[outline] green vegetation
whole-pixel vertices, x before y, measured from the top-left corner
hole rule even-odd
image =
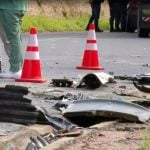
[[[53,32],[68,31],[84,31],[87,24],[88,20],[90,16],[82,16],[78,18],[65,18],[67,17],[61,18],[50,18],[46,16],[31,16],[27,15],[23,17],[22,31],[24,32],[28,32],[30,27],[34,27],[33,26],[37,28],[39,32],[49,31]],[[102,18],[100,23],[100,27],[105,30],[108,30],[109,26],[108,25],[108,19],[104,19]]]
[[[150,133],[150,128],[147,128],[147,130],[146,128],[142,134],[143,135],[142,146],[142,150],[150,150],[150,134],[147,133]]]
[[[142,150],[150,150],[150,136],[146,136],[148,137],[144,137],[143,141]]]

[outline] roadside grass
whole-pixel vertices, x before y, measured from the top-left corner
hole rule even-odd
[[[148,128],[146,130],[145,129],[143,134],[142,132],[143,136],[144,134],[142,142],[142,146],[141,150],[150,150],[150,134],[149,135],[146,133],[150,133],[150,128],[150,127]]]
[[[22,32],[28,32],[31,26],[32,27],[36,27],[39,32],[44,32],[48,31],[53,32],[72,31],[84,31],[88,22],[88,20],[90,16],[88,15],[75,18],[65,18],[67,17],[61,18],[50,18],[46,16],[32,16],[26,15],[25,17],[24,15],[22,26]],[[109,28],[109,26],[108,19],[102,17],[100,21],[99,26],[104,30],[108,30]]]

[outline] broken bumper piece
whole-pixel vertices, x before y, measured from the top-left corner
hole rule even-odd
[[[81,80],[81,81],[77,87],[78,88],[83,87],[81,86],[85,85],[89,88],[94,89],[98,88],[102,85],[106,85],[105,84],[113,81],[114,79],[114,77],[106,73],[102,72],[98,72],[96,73],[90,73],[84,76]]]
[[[150,118],[150,111],[144,107],[143,107],[139,105],[124,101],[114,100],[96,99],[94,100],[75,101],[73,102],[75,103],[70,104],[63,112],[64,117],[72,118],[73,117],[98,117],[96,116],[110,118],[115,119],[113,118],[120,119],[124,119],[130,121],[136,121],[145,122],[149,120]]]

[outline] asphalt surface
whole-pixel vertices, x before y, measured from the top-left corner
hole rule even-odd
[[[149,42],[149,38],[138,38],[137,33],[114,33],[105,32],[101,33],[96,33],[98,50],[100,58],[100,66],[104,67],[106,72],[112,72],[116,75],[133,75],[137,74],[146,73],[150,71],[149,53],[150,47]],[[39,50],[43,76],[49,79],[54,78],[59,78],[68,77],[75,78],[85,70],[77,70],[76,67],[81,66],[83,54],[85,49],[86,41],[87,36],[88,32],[70,32],[56,33],[48,32],[46,33],[38,33]],[[8,64],[7,57],[5,57],[4,51],[1,43],[0,45],[1,49],[2,61],[2,70],[4,71],[8,68]],[[23,43],[23,52],[25,52],[29,35],[28,33],[22,35]]]
[[[150,71],[149,53],[150,47],[149,42],[149,38],[138,38],[136,33],[132,34],[128,33],[113,33],[105,32],[103,33],[97,33],[97,42],[100,59],[101,66],[105,68],[104,72],[113,72],[117,75],[125,75],[125,74],[129,75],[145,73]],[[81,66],[82,59],[85,48],[87,36],[88,32],[79,32],[77,33],[47,33],[39,34],[38,38],[39,42],[40,54],[43,72],[43,75],[50,78],[58,77],[61,78],[64,76],[69,77],[75,77],[79,74],[84,72],[76,69],[77,66]],[[142,67],[148,63],[149,67]]]

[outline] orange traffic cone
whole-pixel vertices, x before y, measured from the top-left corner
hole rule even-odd
[[[82,64],[83,65],[75,68],[80,69],[95,70],[104,70],[104,68],[100,66],[99,60],[99,56],[97,47],[96,38],[95,30],[95,26],[94,24],[90,24],[89,29],[88,37],[86,43],[86,45],[83,58]]]
[[[47,81],[43,79],[42,80],[41,75],[42,77],[41,72],[40,60],[39,55],[38,46],[37,33],[36,28],[31,28],[30,31],[30,35],[27,48],[24,61],[22,72],[21,78],[20,79],[16,79],[16,81],[21,82],[29,82],[42,83]]]

